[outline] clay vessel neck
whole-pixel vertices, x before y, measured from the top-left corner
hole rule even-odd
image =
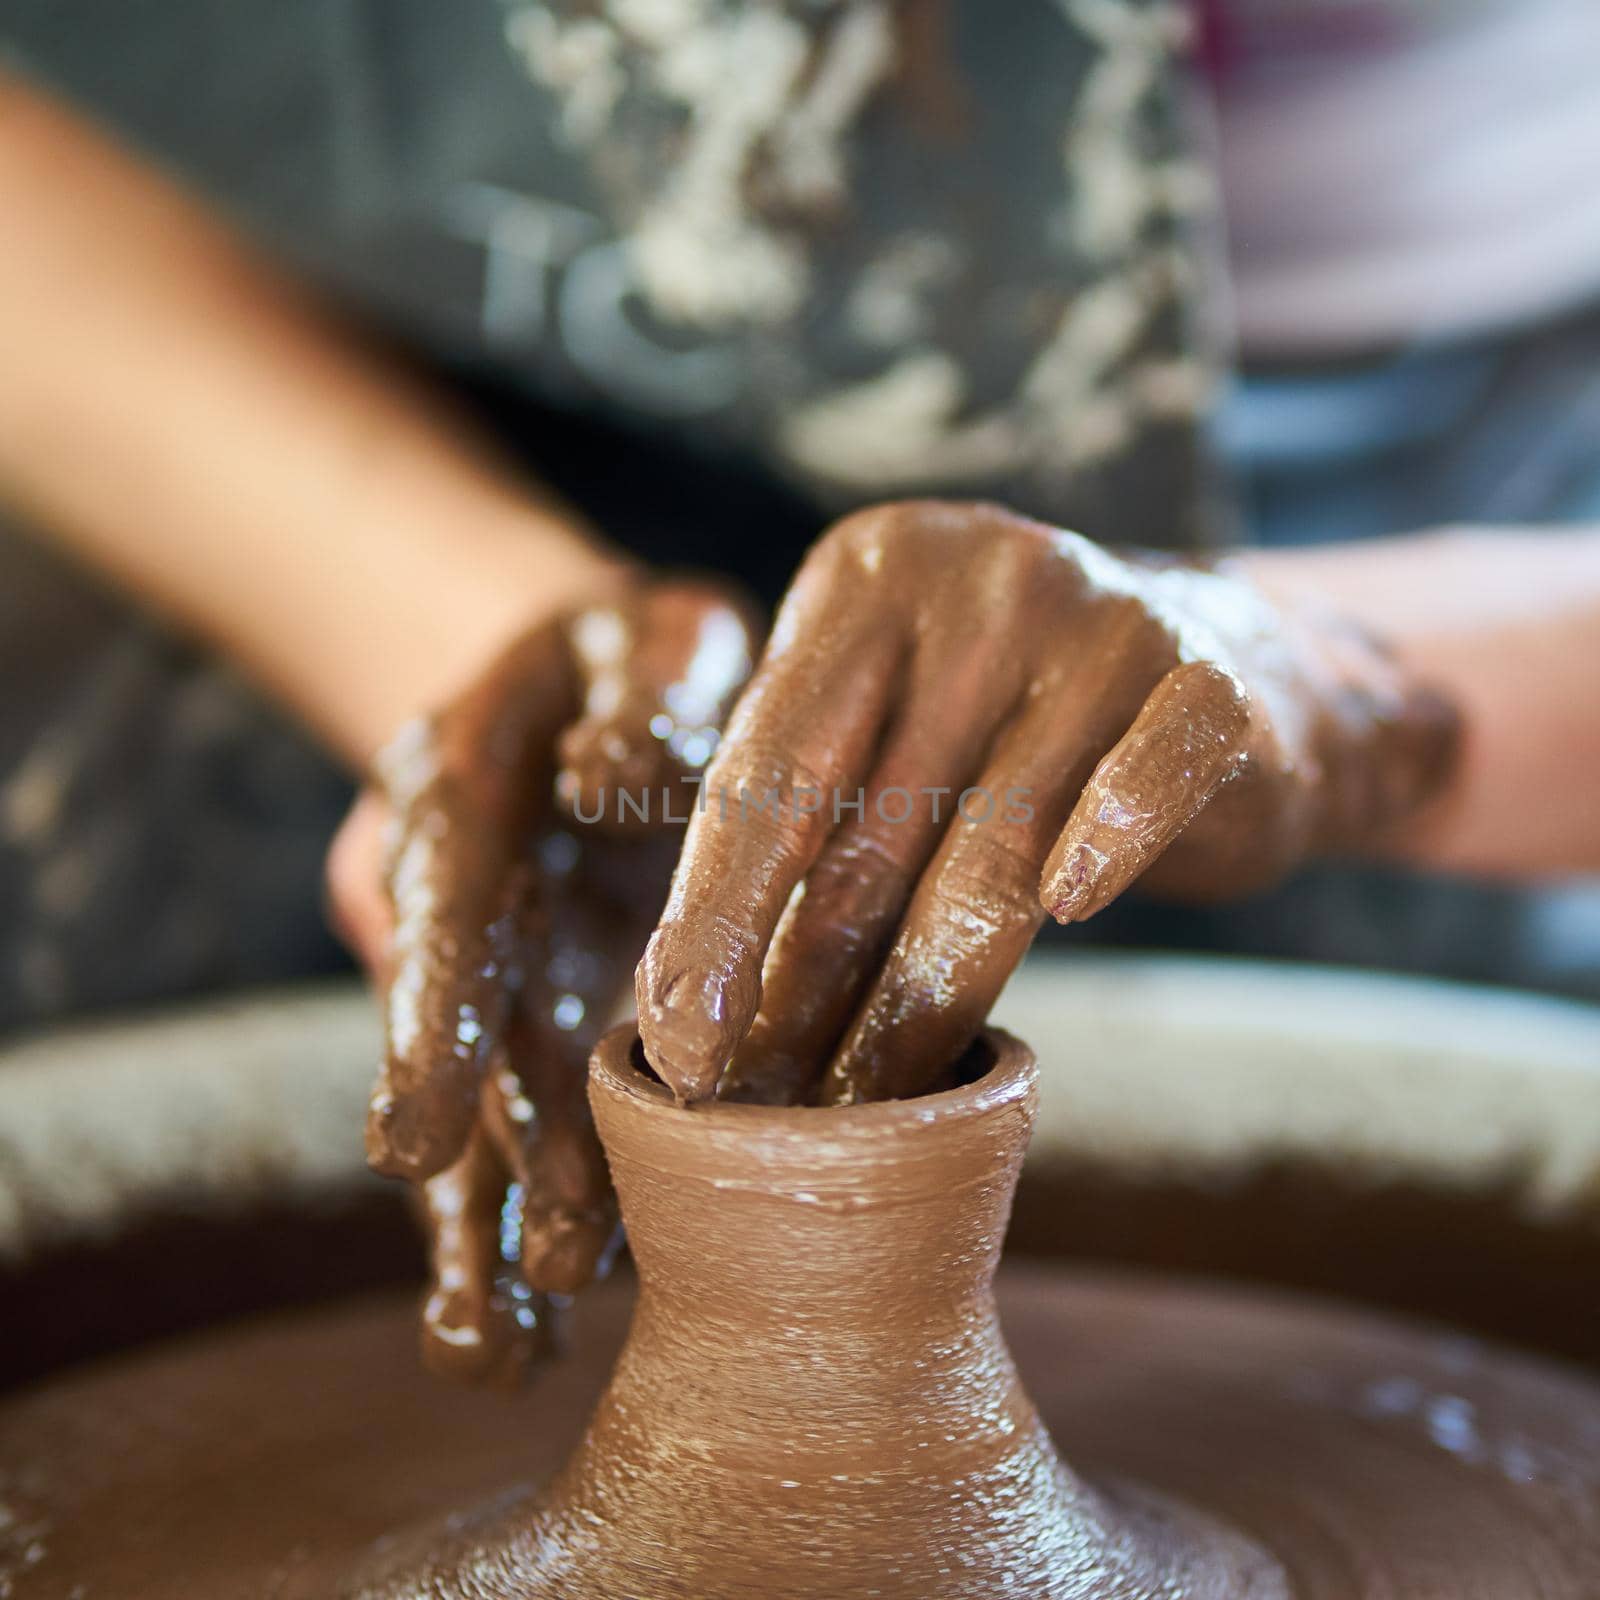
[[[639,1070],[627,1039],[608,1039],[596,1057],[590,1095],[621,1202],[641,1286],[633,1333],[612,1396],[638,1378],[667,1386],[679,1421],[700,1407],[729,1447],[734,1427],[747,1433],[740,1447],[772,1460],[803,1443],[808,1468],[792,1456],[778,1480],[814,1469],[830,1484],[847,1461],[858,1471],[959,1434],[1005,1447],[1032,1415],[1012,1375],[994,1311],[992,1281],[1035,1108],[1036,1074],[1031,1055],[1014,1041],[996,1033],[973,1053],[979,1082],[914,1101],[825,1110],[716,1105],[684,1110]]]

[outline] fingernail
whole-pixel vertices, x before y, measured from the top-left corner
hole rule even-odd
[[[1094,904],[1101,878],[1110,861],[1109,856],[1085,841],[1079,841],[1069,850],[1047,887],[1044,899],[1052,917],[1062,924],[1081,919],[1097,908]]]

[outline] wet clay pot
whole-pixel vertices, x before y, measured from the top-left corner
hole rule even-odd
[[[635,1034],[624,1028],[602,1040],[591,1069],[590,1099],[616,1184],[641,1285],[627,1341],[580,1447],[539,1498],[446,1543],[409,1570],[405,1552],[364,1594],[594,1597],[904,1596],[911,1600],[999,1596],[1248,1600],[1287,1593],[1274,1563],[1246,1541],[1155,1497],[1105,1497],[1065,1467],[1019,1381],[997,1319],[992,1282],[1036,1105],[1037,1071],[1031,1051],[997,1030],[974,1046],[961,1087],[914,1100],[822,1110],[720,1104],[684,1109],[642,1067]]]

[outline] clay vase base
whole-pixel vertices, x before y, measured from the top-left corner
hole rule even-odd
[[[395,1542],[336,1592],[353,1600],[458,1600],[565,1600],[569,1596],[611,1595],[650,1600],[767,1600],[770,1578],[749,1582],[726,1560],[726,1544],[708,1567],[686,1539],[660,1550],[659,1566],[642,1571],[634,1546],[618,1563],[610,1540],[574,1510],[574,1496],[558,1475],[555,1487],[438,1521]],[[1062,1600],[1287,1600],[1283,1569],[1262,1549],[1189,1507],[1133,1484],[1100,1492],[1062,1472],[1053,1488],[1058,1500],[1056,1516],[1036,1519],[1029,1547],[1038,1570],[1052,1573],[1046,1583],[1006,1582],[1006,1568],[994,1569],[980,1547],[952,1559],[948,1592]],[[893,1569],[859,1569],[847,1548],[838,1561],[840,1598],[896,1592]],[[912,1547],[930,1537],[952,1547],[952,1529],[923,1526],[902,1535]],[[966,1498],[972,1485],[933,1485],[936,1499]],[[724,1506],[730,1532],[747,1507]]]
[[[1568,1371],[1451,1336],[1271,1295],[1017,1265],[1002,1268],[996,1288],[1007,1335],[1043,1420],[1092,1483],[1135,1483],[1233,1526],[1275,1554],[1297,1600],[1592,1600],[1600,1564],[1600,1387]],[[0,1574],[17,1600],[326,1600],[348,1593],[352,1570],[390,1565],[424,1528],[432,1553],[393,1594],[506,1596],[504,1552],[471,1537],[495,1512],[440,1517],[440,1508],[480,1508],[556,1473],[578,1442],[623,1341],[633,1301],[628,1283],[606,1285],[580,1308],[568,1363],[516,1398],[468,1392],[417,1375],[413,1296],[266,1320],[95,1367],[0,1404]]]

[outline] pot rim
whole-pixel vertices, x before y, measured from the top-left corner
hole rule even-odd
[[[589,1065],[590,1096],[632,1107],[646,1115],[693,1119],[697,1137],[735,1141],[801,1142],[815,1150],[818,1141],[877,1142],[893,1131],[944,1129],[1020,1106],[1031,1112],[1037,1096],[1039,1074],[1035,1053],[1025,1042],[999,1027],[985,1026],[971,1048],[988,1050],[993,1061],[979,1077],[951,1088],[905,1099],[890,1099],[838,1106],[779,1106],[723,1101],[681,1103],[666,1085],[642,1072],[633,1058],[640,1038],[635,1020],[611,1028],[596,1044]]]

